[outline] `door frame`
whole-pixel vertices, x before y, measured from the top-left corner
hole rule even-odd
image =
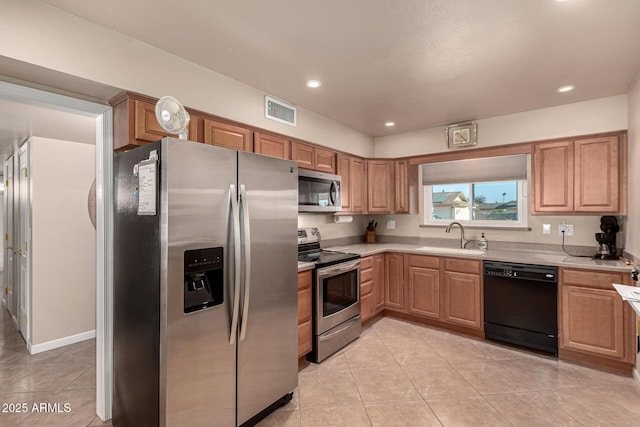
[[[14,252],[14,279],[17,272],[18,298],[17,314],[18,318],[18,328],[27,343],[27,347],[31,350],[31,290],[30,286],[31,266],[30,246],[31,222],[31,210],[30,155],[30,141],[28,138],[16,151],[18,171],[16,182],[17,196],[17,210],[14,204],[14,226],[17,218],[18,229],[14,237],[14,243],[19,246]],[[16,177],[14,169],[14,178]]]
[[[79,99],[55,93],[2,81],[0,81],[0,97],[18,102],[95,118],[96,122],[96,147],[95,162],[96,184],[96,412],[102,420],[109,420],[112,415],[113,363],[113,331],[112,327],[113,289],[113,109],[108,105]]]
[[[14,210],[15,204],[14,195],[15,179],[14,153],[4,163],[4,176],[5,188],[3,196],[4,200],[3,211],[4,209],[4,229],[5,233],[3,246],[4,250],[4,272],[5,292],[4,290],[6,308],[9,313],[16,328],[19,328],[17,314],[17,293],[13,286],[14,266],[15,259],[13,254],[14,228]]]

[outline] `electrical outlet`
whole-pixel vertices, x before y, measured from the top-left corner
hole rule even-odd
[[[573,236],[574,234],[574,224],[569,224],[563,223],[558,225],[558,233],[561,237],[563,233],[564,230],[564,235],[567,236]]]
[[[388,220],[387,223],[387,229],[395,229],[395,220]]]
[[[550,235],[551,233],[551,224],[543,224],[543,230],[542,234],[545,235]]]

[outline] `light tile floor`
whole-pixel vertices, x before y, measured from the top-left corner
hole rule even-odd
[[[110,425],[110,422],[104,423],[96,416],[95,403],[96,399],[95,340],[90,340],[33,355],[29,354],[22,336],[17,332],[7,311],[0,305],[1,314],[0,319],[0,427],[19,426],[80,426],[89,426]]]
[[[301,363],[299,371],[299,385],[291,402],[262,421],[260,426],[500,426],[583,426],[640,426],[640,388],[632,378],[592,369],[500,345],[457,335],[434,328],[385,317],[364,330],[361,338],[321,364]],[[5,310],[0,319],[0,426],[89,426],[108,425],[95,416],[95,341],[91,340],[31,356],[27,351],[22,337],[16,332]],[[60,404],[61,411],[67,402],[71,409],[69,413],[33,412],[33,403]],[[15,412],[10,405],[27,403],[27,412]]]
[[[506,346],[453,334],[442,330],[389,317],[384,317],[364,330],[360,338],[335,355],[320,364],[305,363],[300,366],[298,387],[291,402],[262,421],[259,426],[526,426],[640,426],[640,388],[632,378],[581,366]]]

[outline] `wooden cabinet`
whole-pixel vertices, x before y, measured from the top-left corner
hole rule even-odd
[[[253,132],[248,129],[220,122],[208,119],[204,119],[204,143],[233,149],[243,151],[253,151]]]
[[[349,213],[361,213],[365,212],[366,206],[366,186],[365,163],[364,159],[339,153],[337,156],[337,174],[341,176],[342,180],[342,212]]]
[[[396,160],[394,167],[394,180],[395,188],[394,213],[410,213],[409,200],[409,187],[408,164],[408,160]]]
[[[378,254],[373,256],[373,280],[375,303],[376,312],[382,311],[384,307],[385,297],[384,299],[385,291],[385,258],[384,254]]]
[[[332,173],[336,173],[336,152],[316,146],[295,141],[291,142],[291,159],[297,161],[300,168],[311,169],[323,172]]]
[[[301,357],[308,353],[312,350],[312,289],[311,285],[312,279],[312,272],[310,270],[298,273],[298,357]]]
[[[360,290],[361,312],[361,319],[363,322],[374,316],[376,308],[373,279],[374,279],[373,272],[373,256],[361,258],[360,271]]]
[[[110,101],[113,108],[114,132],[114,150],[128,149],[156,141],[166,136],[178,136],[167,133],[160,125],[155,116],[155,109],[156,99],[140,95],[134,95],[124,92]],[[202,118],[191,110],[187,109],[190,114],[191,118],[188,128],[188,139],[193,141],[202,142],[202,136],[200,130]]]
[[[404,311],[405,307],[404,300],[404,256],[401,254],[395,254],[385,254],[384,275],[385,273],[384,290],[384,302],[385,308]]]
[[[560,297],[560,325],[559,329],[560,335],[559,345],[560,351],[569,350],[592,356],[632,363],[634,356],[635,337],[632,313],[613,287],[611,283],[624,283],[625,277],[623,273],[568,269],[561,269]]]
[[[624,155],[626,144],[621,151],[619,136],[609,136],[585,139],[533,144],[533,177],[532,183],[534,190],[533,213],[619,213],[625,210],[626,169]]]
[[[367,176],[367,213],[391,213],[393,209],[394,198],[392,192],[394,188],[393,184],[393,167],[394,165],[392,160],[366,160]]]
[[[255,132],[254,137],[254,153],[285,159],[291,159],[291,142],[287,139],[271,135],[264,134],[259,132]]]
[[[482,300],[483,296],[481,277],[481,261],[451,258],[444,258],[444,268],[442,286],[442,314],[441,319],[446,322],[474,329],[483,330]]]
[[[407,255],[408,259],[408,273],[409,313],[431,318],[436,319],[440,319],[440,281],[439,258],[430,256]]]

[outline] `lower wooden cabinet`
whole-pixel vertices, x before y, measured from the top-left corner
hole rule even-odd
[[[475,329],[482,329],[483,325],[483,320],[481,311],[482,297],[479,275],[464,273],[445,271],[443,285],[443,307],[442,320],[446,322],[463,326]]]
[[[435,257],[409,255],[408,271],[409,313],[431,318],[436,319],[440,319],[440,281],[439,258]]]
[[[590,356],[594,356],[631,363],[634,357],[633,316],[620,296],[613,287],[611,283],[625,283],[625,274],[613,272],[603,272],[569,269],[561,269],[560,295],[560,339],[559,346],[561,350],[570,350]]]
[[[376,313],[384,309],[384,300],[385,278],[385,258],[384,254],[378,254],[373,256],[373,279],[374,291]]]
[[[384,286],[384,302],[385,308],[395,309],[397,310],[404,311],[405,307],[404,300],[404,256],[401,254],[385,254],[384,273],[385,277]]]
[[[298,273],[298,357],[301,357],[312,351],[312,289],[311,285],[312,281],[312,272],[311,270]]]
[[[380,254],[361,258],[360,289],[361,313],[361,320],[365,321],[369,319],[384,308],[384,255]]]

